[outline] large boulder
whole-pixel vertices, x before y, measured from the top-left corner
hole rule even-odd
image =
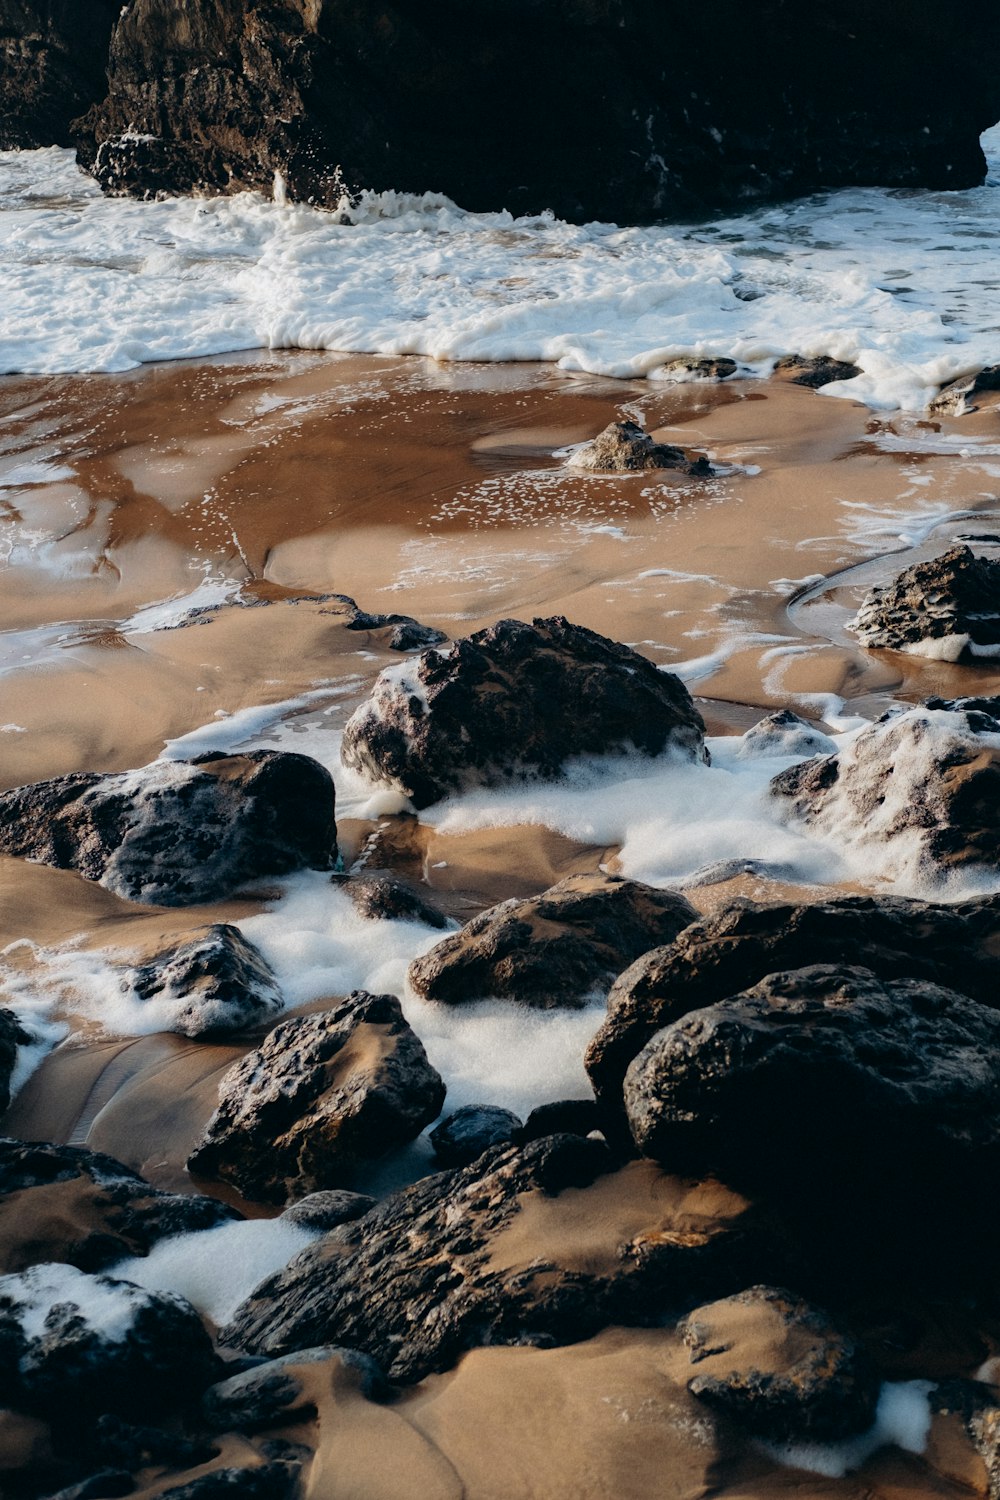
[[[281,172],[293,197],[336,208],[346,190],[442,191],[470,209],[554,212],[569,219],[647,222],[852,183],[961,189],[982,182],[986,168],[978,137],[1000,116],[1000,40],[988,9],[953,18],[930,0],[888,0],[875,14],[864,0],[845,0],[831,13],[781,0],[719,0],[709,9],[649,0],[493,0],[472,10],[451,0],[412,0],[372,9],[335,0],[188,0],[134,0],[123,10],[110,48],[108,97],[81,125],[81,154],[108,190],[138,193],[264,188]],[[531,130],[518,129],[520,99],[532,100]]]
[[[855,1341],[836,1326],[826,1314],[781,1288],[757,1286],[693,1311],[680,1327],[693,1370],[687,1390],[713,1408],[732,1417],[756,1437],[786,1443],[790,1440],[835,1441],[864,1430],[873,1424],[880,1385],[875,1369]]]
[[[345,729],[341,755],[345,764],[373,781],[400,789],[421,809],[451,792],[476,784],[491,784],[516,776],[553,778],[571,756],[639,751],[651,756],[670,749],[692,759],[706,759],[703,723],[684,684],[627,647],[558,616],[532,623],[503,619],[487,629],[382,672],[370,700],[354,713]]]
[[[537,897],[507,900],[479,914],[457,933],[451,934],[410,964],[407,980],[417,993],[428,999],[451,1004],[498,996],[539,1008],[583,1005],[641,954],[671,940],[698,915],[684,896],[625,879],[597,874],[581,874],[566,878]]]
[[[691,923],[670,945],[648,952],[621,975],[609,994],[607,1015],[587,1048],[586,1065],[595,1091],[607,1114],[620,1110],[624,1075],[630,1062],[655,1033],[690,1012],[712,1005],[754,985],[774,972],[843,961],[846,957],[886,979],[910,977],[956,988],[984,1004],[995,1005],[1000,997],[1000,896],[947,906],[894,897],[845,896],[813,903],[781,902],[763,904],[740,898]]]
[[[219,900],[250,880],[287,873],[305,867],[329,869],[337,855],[334,786],[328,772],[317,761],[302,755],[260,750],[231,755],[211,753],[186,762],[157,762],[140,770],[115,774],[77,773],[0,792],[0,852],[75,871],[127,899],[169,906]]]
[[[983,867],[995,872],[1000,866],[1000,722],[989,736],[982,735],[983,715],[923,708],[891,712],[864,728],[846,748],[837,753],[804,761],[776,775],[769,788],[786,815],[862,858],[876,857],[885,872],[915,880],[966,867]]]
[[[0,0],[0,150],[71,144],[70,122],[106,94],[106,67],[111,34],[121,11],[120,0],[89,0],[84,8],[75,0]]]
[[[271,1030],[260,1047],[239,1060],[220,1081],[220,1104],[187,1164],[195,1174],[231,1181],[247,1198],[278,1204],[318,1190],[351,1186],[362,1168],[414,1138],[439,1114],[445,1095],[444,1083],[428,1061],[422,1043],[407,1023],[395,996],[355,992],[323,1012],[291,1018]]]
[[[1000,1176],[1000,1013],[952,990],[914,979],[880,980],[867,968],[817,965],[771,975],[749,990],[683,1016],[656,1034],[629,1065],[623,1095],[637,1149],[675,1171],[695,1175],[716,1174],[736,1188],[785,1202],[850,1202],[873,1223],[898,1212],[929,1226],[950,1216],[952,1237],[969,1238],[954,1226],[958,1203],[982,1205],[981,1235],[993,1217]]]
[[[185,1300],[170,1293],[154,1293],[104,1275],[89,1275],[66,1264],[41,1264],[21,1273],[0,1277],[0,1391],[5,1404],[64,1419],[68,1410],[78,1422],[85,1414],[111,1411],[144,1416],[151,1410],[189,1405],[212,1378],[217,1366],[210,1339],[197,1313]]]
[[[1000,561],[976,556],[968,545],[956,545],[932,560],[917,563],[901,572],[890,584],[870,590],[850,626],[866,647],[895,649],[937,660],[956,661],[963,657],[1000,656]]]
[[[235,1210],[211,1198],[160,1191],[114,1158],[78,1147],[0,1138],[0,1273],[18,1272],[40,1262],[65,1262],[88,1272],[97,1272],[128,1256],[145,1254],[162,1239],[209,1228],[239,1217]]]
[[[434,1175],[383,1201],[364,1218],[335,1230],[254,1291],[219,1336],[224,1344],[270,1356],[331,1342],[373,1354],[391,1378],[409,1381],[449,1366],[465,1350],[486,1344],[573,1343],[612,1323],[659,1323],[670,1307],[691,1307],[707,1287],[711,1296],[738,1289],[756,1250],[755,1216],[744,1199],[712,1182],[693,1183],[665,1176],[648,1161],[620,1166],[603,1142],[555,1135],[523,1146],[497,1146],[468,1168]]]
[[[233,925],[221,923],[200,930],[122,975],[122,988],[154,1008],[163,1030],[172,1030],[189,1037],[212,1036],[243,1030],[278,1014],[283,1008],[283,996],[272,969],[257,948]]]

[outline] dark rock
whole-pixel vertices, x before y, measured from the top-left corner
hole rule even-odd
[[[490,784],[515,776],[554,778],[572,755],[638,752],[653,756],[669,748],[698,760],[706,759],[703,723],[684,684],[627,647],[558,616],[529,624],[506,619],[441,651],[430,650],[414,661],[385,670],[378,678],[371,699],[354,713],[345,730],[341,757],[346,765],[377,782],[398,788],[422,808],[451,792],[473,784]]]
[[[388,1386],[381,1368],[371,1357],[356,1350],[323,1346],[297,1351],[268,1362],[214,1385],[203,1395],[202,1408],[204,1422],[210,1431],[251,1433],[272,1426],[284,1425],[302,1417],[312,1407],[312,1400],[304,1391],[295,1373],[299,1367],[334,1362],[352,1372],[363,1395],[370,1400],[383,1400],[388,1393]]]
[[[656,443],[648,433],[633,420],[612,423],[591,442],[574,451],[569,461],[570,467],[597,473],[617,473],[667,469],[678,469],[701,476],[713,472],[704,454],[693,460],[680,447]]]
[[[235,1063],[220,1083],[220,1103],[188,1165],[195,1174],[233,1182],[246,1197],[276,1204],[321,1189],[349,1186],[361,1168],[414,1138],[440,1111],[446,1091],[439,1075],[428,1063],[422,1043],[406,1022],[397,997],[358,991],[321,1013],[296,1017],[279,1024],[257,1049]]]
[[[952,699],[932,697],[925,700],[924,706],[929,709],[951,712],[962,712],[969,716],[969,721],[978,733],[1000,733],[1000,696],[964,696]]]
[[[287,1207],[281,1215],[285,1220],[304,1227],[321,1230],[325,1232],[361,1217],[375,1206],[376,1200],[367,1195],[342,1189],[329,1189],[312,1193]]]
[[[16,1065],[18,1046],[30,1045],[33,1039],[18,1020],[14,1012],[6,1008],[0,1008],[0,1113],[5,1111],[10,1101],[10,1084]]]
[[[907,977],[958,988],[983,1004],[994,1005],[1000,990],[1000,896],[948,906],[894,897],[847,896],[821,902],[758,904],[741,898],[692,923],[668,946],[647,953],[620,976],[609,995],[607,1016],[587,1049],[587,1070],[604,1111],[613,1115],[621,1103],[622,1085],[627,1065],[656,1032],[688,1013],[711,1005],[752,986],[770,974],[815,963],[836,964],[848,957],[887,980]]]
[[[0,0],[0,150],[71,144],[70,121],[102,98],[106,91],[106,65],[112,30],[122,8],[117,0],[92,0],[84,11],[72,0]]]
[[[118,774],[76,773],[0,793],[0,852],[78,872],[126,899],[175,906],[220,899],[248,881],[304,868],[330,869],[337,853],[333,779],[319,763],[306,756],[261,750],[234,755],[206,754],[188,762],[158,762],[142,770]]]
[[[862,373],[859,366],[825,356],[807,358],[797,355],[789,355],[778,360],[775,365],[775,372],[784,375],[791,384],[817,389],[834,382],[853,379]]]
[[[508,1144],[517,1139],[522,1126],[520,1118],[510,1110],[490,1105],[469,1105],[461,1108],[441,1122],[430,1134],[430,1140],[437,1160],[444,1168],[464,1167],[476,1160],[489,1148],[501,1144]]]
[[[928,410],[931,414],[956,416],[963,415],[976,409],[970,402],[970,398],[984,391],[994,392],[1000,390],[1000,365],[987,366],[974,375],[962,377],[944,386],[929,404]]]
[[[657,368],[657,379],[664,379],[722,381],[734,375],[738,368],[737,361],[727,358],[679,358],[667,361]]]
[[[126,1257],[145,1254],[161,1239],[209,1228],[240,1217],[235,1210],[209,1197],[163,1192],[111,1157],[76,1147],[0,1139],[0,1269],[5,1273],[20,1271],[40,1262],[65,1262],[87,1272],[96,1272]]]
[[[915,1207],[927,1222],[958,1200],[978,1201],[1000,1167],[1000,1013],[951,990],[916,979],[880,980],[867,968],[816,965],[769,976],[751,989],[684,1016],[655,1034],[629,1066],[623,1091],[630,1127],[638,1149],[677,1172],[718,1175],[739,1189],[786,1199],[835,1198],[863,1204],[866,1216]]]
[[[284,174],[291,197],[337,208],[346,189],[442,190],[467,208],[532,213],[546,209],[578,221],[646,222],[744,207],[757,200],[857,184],[942,188],[972,187],[986,176],[979,135],[1000,117],[1000,41],[988,9],[955,20],[930,0],[890,0],[875,13],[861,0],[820,13],[782,0],[720,0],[710,9],[633,0],[599,3],[496,0],[474,12],[457,4],[384,6],[377,14],[333,0],[306,6],[286,0],[268,4],[134,0],[121,14],[110,49],[108,98],[81,125],[81,154],[108,190],[142,193],[270,187],[276,170]],[[514,129],[510,81],[533,103],[531,132]]]
[[[391,874],[364,874],[343,879],[343,888],[361,915],[367,918],[413,921],[438,929],[448,927],[448,919],[442,911],[406,882]]]
[[[136,1488],[136,1482],[132,1474],[123,1470],[102,1470],[49,1496],[46,1500],[111,1500],[132,1494]]]
[[[217,1367],[210,1340],[196,1311],[179,1296],[154,1292],[105,1276],[90,1276],[68,1265],[46,1265],[0,1278],[0,1389],[9,1403],[36,1413],[77,1421],[109,1411],[142,1418],[149,1410],[174,1409],[188,1404],[212,1378]]]
[[[780,773],[769,783],[772,796],[785,804],[786,815],[839,842],[872,849],[896,843],[900,858],[916,873],[937,874],[944,870],[969,866],[1000,867],[1000,750],[978,736],[977,717],[918,708],[903,712],[894,711],[862,730],[844,752],[800,762]]]
[[[519,1134],[519,1140],[526,1142],[549,1134],[564,1133],[586,1136],[603,1129],[603,1115],[596,1101],[592,1098],[555,1101],[538,1106],[531,1111]]]
[[[92,1476],[83,1483],[95,1485],[94,1494],[109,1494],[113,1491],[96,1488],[97,1481],[107,1473],[135,1474],[140,1470],[156,1467],[179,1469],[207,1463],[216,1455],[217,1449],[210,1443],[190,1439],[178,1432],[127,1421],[114,1413],[104,1413],[95,1419],[88,1413],[82,1423],[75,1422],[72,1414],[65,1414],[56,1429],[59,1450],[65,1464]]]
[[[196,933],[137,968],[130,970],[123,980],[123,989],[131,989],[141,1001],[171,1001],[181,1006],[170,1029],[192,1038],[244,1030],[279,1013],[283,1005],[281,992],[272,970],[257,948],[231,924],[214,924]]]
[[[736,1419],[756,1437],[786,1443],[790,1440],[837,1441],[867,1429],[874,1421],[880,1383],[872,1365],[853,1340],[837,1329],[826,1315],[785,1290],[765,1286],[757,1286],[692,1312],[680,1328],[696,1372],[688,1382],[688,1389],[701,1400]]]
[[[559,1135],[518,1147],[498,1145],[468,1168],[433,1175],[383,1201],[367,1217],[332,1232],[255,1290],[220,1335],[222,1343],[274,1356],[328,1341],[372,1353],[392,1379],[413,1380],[449,1366],[465,1350],[486,1344],[573,1343],[612,1323],[658,1323],[672,1307],[689,1307],[701,1297],[739,1289],[758,1253],[757,1227],[747,1202],[710,1181],[694,1184],[663,1176],[651,1163],[634,1162],[620,1168],[604,1143]],[[587,1248],[581,1255],[580,1234],[586,1232]]]
[[[539,896],[521,900],[513,898],[486,910],[410,964],[407,980],[417,993],[431,1000],[456,1005],[484,997],[501,997],[539,1008],[582,1005],[607,986],[626,965],[651,948],[671,940],[698,915],[684,896],[618,877],[582,873],[568,877]]]
[[[976,653],[976,647],[1000,647],[1000,561],[976,557],[968,546],[958,544],[930,561],[920,562],[900,573],[890,585],[870,590],[850,627],[866,647],[905,650],[949,662]]]
[[[832,752],[836,747],[831,737],[788,709],[767,715],[745,732],[737,753],[742,757],[791,756],[807,757]]]
[[[386,643],[391,650],[402,651],[420,650],[443,643],[447,638],[444,632],[426,625],[407,615],[371,613],[362,610],[355,605],[353,616],[345,622],[345,628],[353,630],[375,631],[389,629]],[[355,603],[344,596],[349,604]]]
[[[162,1500],[288,1500],[298,1488],[299,1464],[284,1462],[270,1462],[254,1467],[217,1469],[181,1485],[158,1491]]]

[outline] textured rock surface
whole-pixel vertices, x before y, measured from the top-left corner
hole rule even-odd
[[[335,1360],[353,1372],[364,1395],[370,1399],[378,1399],[388,1393],[385,1378],[377,1363],[369,1356],[353,1350],[323,1346],[296,1352],[257,1366],[218,1383],[205,1392],[202,1405],[206,1426],[213,1432],[253,1432],[306,1414],[312,1401],[297,1374],[302,1368]]]
[[[10,1097],[10,1085],[16,1063],[18,1047],[30,1043],[32,1039],[25,1030],[13,1012],[6,1008],[0,1008],[0,1112],[6,1110]]]
[[[0,0],[0,150],[71,144],[70,122],[106,93],[106,65],[112,30],[122,8],[118,0],[88,0],[85,8],[75,0]]]
[[[326,1189],[311,1193],[285,1208],[282,1217],[288,1221],[309,1228],[321,1229],[325,1232],[342,1224],[361,1217],[373,1208],[376,1200],[366,1195],[343,1189]]]
[[[602,1142],[557,1135],[519,1147],[497,1147],[466,1169],[432,1176],[385,1200],[366,1217],[333,1232],[255,1290],[220,1335],[224,1343],[256,1353],[277,1355],[323,1343],[337,1343],[373,1354],[393,1379],[412,1380],[450,1365],[464,1350],[485,1344],[574,1342],[611,1323],[658,1323],[671,1307],[691,1306],[708,1287],[710,1296],[738,1288],[755,1251],[753,1216],[745,1200],[712,1182],[693,1184],[664,1176],[650,1163],[630,1163],[621,1169]]]
[[[111,1411],[146,1416],[153,1403],[169,1408],[188,1404],[210,1380],[217,1366],[211,1343],[198,1315],[188,1303],[172,1294],[153,1293],[105,1276],[91,1276],[67,1265],[40,1265],[24,1272],[0,1278],[0,1386],[5,1402],[37,1412],[62,1414],[66,1402],[76,1415]]]
[[[793,755],[804,757],[829,753],[835,750],[835,741],[790,710],[782,710],[763,717],[743,735],[737,751],[741,758]]]
[[[775,365],[775,372],[784,376],[793,384],[817,389],[834,382],[853,379],[862,373],[860,367],[825,356],[807,358],[797,355],[789,355],[778,360]]]
[[[280,988],[271,968],[255,946],[230,924],[213,924],[128,973],[123,981],[141,1000],[174,1001],[179,1004],[173,1029],[189,1037],[218,1034],[245,1029],[279,1013],[283,1004]]]
[[[110,93],[83,128],[84,157],[114,190],[263,187],[281,170],[293,196],[336,206],[345,187],[445,192],[468,208],[535,212],[548,208],[568,218],[643,221],[856,182],[958,189],[981,181],[986,171],[978,136],[1000,116],[1000,38],[988,11],[955,18],[927,0],[888,0],[875,17],[863,0],[846,0],[833,12],[816,12],[785,0],[763,0],[750,11],[737,0],[720,0],[709,10],[645,0],[496,0],[474,13],[454,3],[356,6],[342,0],[200,1],[179,8],[170,0],[132,0],[118,23],[109,57]],[[532,130],[513,129],[511,79],[517,77],[519,96],[532,99]]]
[[[654,756],[669,747],[696,759],[706,758],[703,723],[684,684],[627,647],[558,616],[531,624],[505,619],[440,651],[430,650],[415,660],[382,672],[370,700],[356,711],[346,726],[342,750],[343,763],[372,780],[396,787],[422,808],[463,786],[494,783],[517,775],[554,778],[570,756],[638,750]]]
[[[72,1146],[0,1139],[0,1272],[17,1272],[39,1262],[65,1262],[92,1273],[128,1256],[144,1254],[162,1238],[205,1229],[238,1217],[236,1211],[209,1197],[161,1192],[114,1158]]]
[[[932,560],[918,563],[900,573],[890,585],[869,592],[851,626],[865,646],[913,651],[955,661],[963,654],[975,654],[975,647],[1000,647],[1000,561],[975,556],[969,546],[956,545]]]
[[[758,1286],[693,1311],[680,1327],[694,1370],[687,1389],[717,1410],[732,1416],[758,1437],[783,1442],[795,1439],[830,1442],[864,1430],[873,1423],[880,1382],[871,1363],[853,1340],[833,1325],[828,1316],[784,1289]]]
[[[1000,867],[1000,724],[989,740],[982,737],[982,716],[922,708],[901,712],[894,711],[862,730],[848,747],[836,754],[807,760],[780,773],[770,782],[771,793],[792,817],[842,846],[849,844],[861,853],[884,850],[894,866],[912,876],[968,866]]]
[[[872,1207],[920,1202],[925,1215],[963,1194],[992,1192],[1000,1165],[1000,1014],[950,989],[911,979],[881,981],[869,969],[816,965],[772,975],[751,989],[684,1016],[653,1036],[629,1067],[623,1088],[629,1123],[638,1148],[676,1171],[694,1174],[714,1173],[742,1190],[796,1197],[847,1191],[862,1204],[872,1197]]]
[[[356,992],[323,1012],[279,1023],[258,1049],[236,1062],[220,1083],[220,1103],[188,1165],[198,1176],[219,1177],[236,1185],[247,1198],[278,1203],[321,1189],[349,1186],[361,1166],[414,1138],[440,1111],[446,1091],[438,1073],[429,1065],[421,1042],[404,1019],[397,997]]]
[[[956,988],[987,1005],[994,1005],[1000,995],[1000,896],[948,906],[890,897],[848,896],[818,903],[756,903],[741,898],[691,924],[671,944],[646,954],[621,975],[609,994],[607,1016],[588,1047],[586,1063],[595,1090],[607,1111],[620,1107],[622,1083],[629,1062],[655,1033],[690,1011],[712,1005],[755,984],[774,972],[849,959],[887,979],[910,977]]]
[[[501,1144],[508,1144],[517,1138],[523,1122],[512,1111],[495,1106],[485,1105],[471,1105],[461,1108],[441,1122],[430,1134],[430,1140],[437,1160],[442,1167],[463,1167],[476,1160],[489,1148]]]
[[[426,998],[452,1005],[494,995],[539,1008],[582,1005],[641,954],[674,938],[698,913],[683,896],[617,877],[583,874],[568,877],[537,897],[508,900],[477,915],[460,931],[449,936],[411,963],[407,978],[415,991]]]
[[[711,467],[704,455],[691,459],[681,447],[656,443],[644,429],[631,420],[611,423],[591,442],[575,450],[568,461],[570,467],[597,473],[624,473],[663,469],[678,469],[699,477],[711,475]]]
[[[269,751],[254,751],[232,756],[209,754],[187,762],[159,762],[137,771],[109,775],[77,773],[0,792],[0,852],[79,872],[127,899],[173,906],[219,899],[249,880],[307,867],[329,868],[337,853],[333,782],[326,770],[310,757]]]
[[[343,877],[341,885],[361,915],[371,919],[384,919],[420,922],[441,930],[449,924],[445,914],[415,888],[392,874],[373,874]]]

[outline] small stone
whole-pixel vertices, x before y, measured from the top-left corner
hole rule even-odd
[[[517,1138],[523,1122],[512,1111],[492,1105],[469,1105],[461,1108],[441,1122],[429,1135],[436,1158],[442,1167],[464,1167],[476,1160],[490,1147],[511,1142]]]
[[[704,455],[699,455],[693,460],[679,447],[657,443],[635,422],[628,420],[611,424],[590,443],[574,451],[568,462],[570,467],[597,473],[621,473],[665,469],[678,469],[691,473],[712,473]]]
[[[325,1232],[363,1216],[375,1206],[376,1200],[366,1195],[342,1189],[328,1189],[311,1193],[285,1208],[281,1217],[292,1223]]]
[[[281,1012],[284,1001],[274,973],[258,949],[231,924],[214,924],[197,932],[138,967],[127,971],[121,983],[141,1000],[177,1006],[171,1029],[189,1037],[212,1036],[246,1029]]]

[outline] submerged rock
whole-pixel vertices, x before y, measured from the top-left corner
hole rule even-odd
[[[900,573],[891,584],[871,590],[850,626],[866,647],[896,649],[938,660],[956,661],[965,656],[1000,656],[1000,561],[975,556],[968,546],[958,544],[930,561],[918,563]]]
[[[115,774],[75,773],[0,793],[0,852],[78,872],[128,900],[173,906],[218,900],[249,881],[305,868],[330,869],[337,853],[333,782],[325,768],[307,756],[262,750],[230,755],[211,753],[187,762],[157,762],[140,770]]]
[[[621,1105],[622,1082],[629,1063],[655,1033],[691,1011],[713,1005],[779,971],[842,962],[847,957],[886,980],[907,977],[956,988],[984,1004],[994,1005],[1000,992],[1000,896],[947,906],[894,897],[847,896],[814,903],[757,903],[740,898],[690,924],[670,945],[648,952],[622,974],[610,992],[606,1017],[585,1054],[588,1072],[605,1113],[613,1116]]]
[[[429,999],[454,1005],[487,997],[499,997],[540,1008],[581,1005],[607,985],[626,965],[648,950],[672,939],[698,915],[684,896],[611,875],[583,874],[570,876],[537,897],[508,900],[486,910],[410,964],[407,980],[417,993]]]
[[[440,1077],[428,1062],[422,1043],[406,1022],[396,996],[357,992],[320,1013],[296,1017],[277,1025],[258,1049],[238,1061],[221,1080],[219,1106],[187,1165],[196,1175],[230,1181],[248,1198],[277,1204],[322,1189],[350,1186],[361,1168],[411,1140],[439,1114],[446,1092]]]
[[[44,1265],[0,1278],[0,1396],[15,1406],[64,1418],[67,1409],[77,1421],[87,1414],[113,1411],[142,1416],[153,1410],[186,1406],[211,1379],[217,1367],[210,1340],[198,1315],[184,1299],[168,1293],[153,1292],[101,1275],[88,1275],[69,1265]]]
[[[673,379],[681,381],[695,380],[702,381],[723,381],[734,375],[738,368],[737,362],[729,358],[679,358],[670,360],[657,367],[656,375],[657,379]]]
[[[868,1214],[917,1207],[928,1220],[959,1198],[993,1197],[1000,1167],[1000,1013],[950,989],[914,979],[881,980],[868,969],[840,965],[817,965],[770,975],[753,988],[681,1017],[654,1035],[628,1067],[623,1092],[630,1128],[638,1149],[676,1171],[695,1175],[716,1174],[739,1189],[786,1199],[847,1196]]]
[[[964,713],[920,708],[890,713],[863,729],[845,749],[836,754],[804,761],[778,774],[770,784],[771,794],[785,807],[787,816],[830,838],[862,851],[885,849],[899,868],[915,874],[981,865],[994,870],[1000,866],[1000,738],[982,739],[976,720]]]
[[[574,451],[569,461],[570,467],[597,473],[616,473],[668,469],[678,469],[696,476],[711,475],[711,467],[704,455],[692,461],[681,447],[656,443],[644,429],[631,420],[612,423],[591,442]]]
[[[854,1341],[834,1326],[828,1316],[787,1291],[769,1286],[758,1286],[693,1311],[680,1327],[694,1371],[687,1390],[712,1407],[736,1419],[756,1437],[786,1443],[790,1440],[836,1441],[865,1430],[873,1424],[880,1383],[872,1365]]]
[[[501,1144],[509,1144],[517,1139],[522,1127],[521,1119],[510,1110],[490,1105],[468,1105],[459,1109],[442,1121],[430,1134],[430,1141],[438,1162],[445,1168],[464,1167],[476,1160],[489,1148]]]
[[[392,874],[382,873],[345,877],[341,886],[362,916],[371,919],[414,921],[438,929],[448,927],[448,918],[417,889]]]
[[[235,1210],[209,1197],[162,1192],[114,1158],[78,1147],[7,1139],[0,1139],[0,1272],[22,1271],[39,1262],[65,1262],[87,1272],[96,1272],[128,1256],[143,1255],[162,1239],[209,1228],[240,1217]]]
[[[793,712],[786,709],[767,715],[750,728],[741,738],[737,753],[742,758],[777,756],[794,756],[805,757],[833,752],[836,748],[832,738]]]
[[[313,1192],[286,1207],[281,1217],[291,1223],[326,1232],[342,1224],[361,1217],[374,1207],[376,1200],[367,1195],[343,1189],[327,1189]]]
[[[224,1344],[272,1356],[328,1342],[373,1354],[392,1379],[411,1381],[452,1364],[463,1351],[485,1344],[573,1343],[612,1323],[659,1323],[669,1308],[738,1288],[757,1251],[753,1214],[745,1200],[712,1182],[693,1183],[662,1175],[650,1162],[619,1165],[602,1142],[556,1135],[519,1147],[498,1145],[468,1168],[432,1176],[383,1201],[366,1217],[332,1232],[255,1290],[220,1335]]]
[[[177,1007],[171,1029],[193,1038],[243,1030],[279,1013],[283,1007],[282,995],[272,969],[258,949],[231,924],[215,924],[205,928],[128,973],[121,983],[143,1001],[166,1002]]]
[[[424,652],[417,660],[387,669],[378,677],[371,699],[354,713],[345,729],[342,750],[344,764],[376,782],[398,788],[422,809],[454,790],[520,777],[554,778],[572,755],[638,752],[654,756],[668,749],[694,760],[706,760],[703,723],[684,684],[627,647],[558,616],[532,623],[505,619],[442,650]]]
[[[931,414],[957,416],[963,415],[975,409],[969,402],[972,397],[984,391],[994,392],[1000,390],[1000,365],[986,366],[974,375],[962,377],[942,387],[929,404],[928,410]]]
[[[10,1100],[10,1086],[16,1065],[18,1048],[26,1045],[30,1045],[33,1039],[26,1031],[12,1010],[0,1006],[0,1113],[6,1110]]]
[[[791,384],[817,389],[834,382],[853,379],[862,373],[860,367],[848,362],[838,360],[828,356],[808,357],[789,355],[778,360],[774,367],[775,373],[785,376]]]

